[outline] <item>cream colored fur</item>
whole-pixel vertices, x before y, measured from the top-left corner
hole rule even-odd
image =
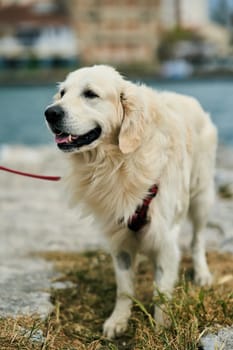
[[[73,203],[85,203],[85,211],[93,213],[101,224],[103,233],[108,239],[114,262],[117,284],[117,298],[114,311],[104,325],[104,334],[111,338],[125,331],[130,315],[131,301],[130,296],[135,294],[133,283],[137,253],[144,254],[151,259],[155,267],[155,294],[157,288],[164,293],[170,294],[177,278],[180,255],[178,244],[178,236],[183,221],[188,214],[193,224],[194,232],[192,246],[195,275],[195,281],[202,285],[211,283],[211,276],[206,261],[204,239],[202,234],[208,217],[208,213],[214,199],[214,186],[213,182],[217,139],[216,130],[209,117],[194,98],[167,92],[157,92],[143,85],[136,85],[126,80],[112,68],[107,66],[93,66],[72,72],[62,84],[60,88],[66,91],[62,98],[57,97],[55,103],[60,105],[66,112],[67,124],[73,135],[87,132],[97,124],[102,128],[101,137],[89,145],[81,148],[70,155],[71,171],[68,181]],[[152,200],[149,210],[149,223],[138,234],[127,229],[127,222],[146,195],[148,190],[154,183],[159,185],[158,195]],[[84,88],[93,89],[100,97],[88,100],[81,95]],[[155,306],[155,320],[162,322],[162,314]]]

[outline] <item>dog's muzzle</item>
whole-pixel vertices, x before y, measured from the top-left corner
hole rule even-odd
[[[64,126],[64,121],[66,117],[65,112],[59,105],[49,106],[45,111],[45,116],[48,124],[51,130],[55,135],[55,141],[60,149],[66,152],[71,152],[76,150],[82,147],[82,146],[89,145],[100,137],[102,130],[100,126],[98,125],[86,133],[81,135],[74,135],[69,132]]]

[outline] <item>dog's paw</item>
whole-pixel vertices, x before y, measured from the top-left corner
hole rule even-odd
[[[111,339],[119,335],[120,335],[126,331],[128,324],[128,317],[117,317],[113,315],[105,321],[103,328],[103,333],[107,338]]]
[[[211,286],[213,282],[213,278],[211,272],[210,274],[209,270],[202,270],[204,271],[199,271],[195,273],[195,283],[199,285],[200,286]]]

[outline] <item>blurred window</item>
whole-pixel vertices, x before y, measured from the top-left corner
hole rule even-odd
[[[17,33],[16,31],[16,36],[20,43],[26,46],[32,46],[38,38],[40,34],[40,32],[38,28],[20,28],[22,29],[18,29]]]

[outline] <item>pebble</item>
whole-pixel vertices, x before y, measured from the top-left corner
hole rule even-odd
[[[201,346],[203,350],[233,350],[233,327],[228,327],[230,328],[223,328],[219,330],[217,334],[208,334],[202,337],[200,342],[200,346]]]

